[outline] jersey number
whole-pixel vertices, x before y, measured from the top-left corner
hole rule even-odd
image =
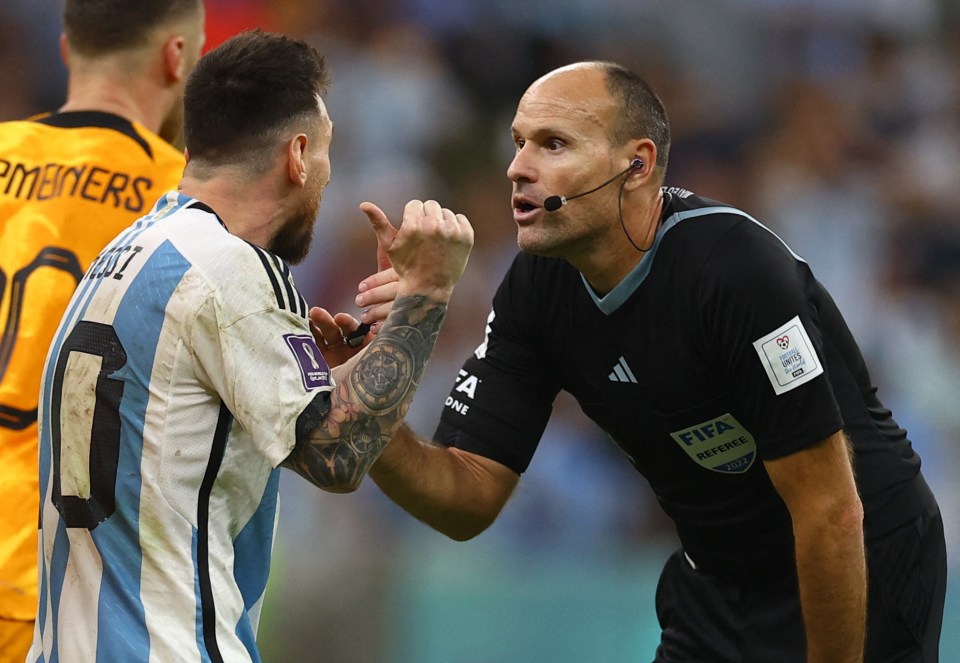
[[[115,512],[115,488],[119,455],[121,431],[119,409],[124,389],[124,381],[108,376],[126,365],[127,355],[113,327],[106,324],[80,320],[65,341],[58,356],[53,383],[51,425],[53,468],[52,502],[60,513],[67,527],[93,529]],[[96,380],[92,427],[89,448],[88,474],[90,495],[87,499],[76,495],[63,495],[61,485],[61,406],[64,376],[69,358],[73,351],[102,357],[101,368]]]
[[[17,336],[23,310],[27,280],[32,273],[42,267],[49,267],[63,271],[71,275],[78,284],[83,274],[77,255],[67,249],[56,247],[44,247],[30,263],[14,273],[10,280],[11,290],[9,307],[5,326],[0,337],[0,381],[5,375],[17,340]],[[0,404],[0,426],[16,430],[22,430],[37,420],[37,409],[23,410],[8,405]],[[0,268],[0,302],[4,296],[7,283],[7,275]],[[42,297],[49,293],[40,293]]]

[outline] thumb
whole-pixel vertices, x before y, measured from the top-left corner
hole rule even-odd
[[[389,257],[386,248],[382,242],[378,241],[376,254],[377,260],[377,271],[381,272],[391,268],[392,266],[392,262]]]
[[[378,239],[377,252],[377,266],[378,271],[389,269],[392,265],[387,252],[397,234],[397,229],[393,227],[385,213],[376,204],[365,202],[360,205],[361,211],[367,216]]]
[[[367,217],[371,225],[379,240],[387,236],[391,239],[396,233],[396,229],[393,227],[385,213],[375,204],[368,202],[364,202],[360,204],[360,209]]]

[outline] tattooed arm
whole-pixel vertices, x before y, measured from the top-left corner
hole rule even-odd
[[[473,241],[473,231],[465,217],[457,215],[433,202],[411,201],[406,207],[401,229],[395,230],[380,210],[371,205],[366,211],[381,243],[385,246],[399,277],[398,295],[382,328],[366,349],[332,372],[337,385],[329,395],[329,408],[318,422],[298,422],[297,444],[283,464],[325,490],[336,492],[354,491],[400,425],[408,410],[427,361],[434,347],[454,284],[463,271]]]
[[[356,489],[405,416],[439,332],[447,307],[447,303],[433,301],[423,296],[399,297],[378,336],[364,352],[333,372],[338,383],[331,395],[329,412],[304,440],[298,442],[285,464],[321,488],[336,492],[349,492]]]

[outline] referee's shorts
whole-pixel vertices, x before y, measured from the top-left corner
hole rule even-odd
[[[656,592],[656,609],[662,632],[654,663],[806,663],[805,635],[795,575],[761,583],[740,583],[720,579],[697,570],[681,549],[668,558]],[[931,511],[867,543],[868,607],[865,663],[937,663],[945,597],[947,568],[942,517],[934,502]]]

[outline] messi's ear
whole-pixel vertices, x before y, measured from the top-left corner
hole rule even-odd
[[[301,188],[305,185],[307,180],[306,166],[304,155],[307,145],[307,136],[301,133],[292,138],[289,142],[286,150],[287,158],[288,177],[294,185]]]

